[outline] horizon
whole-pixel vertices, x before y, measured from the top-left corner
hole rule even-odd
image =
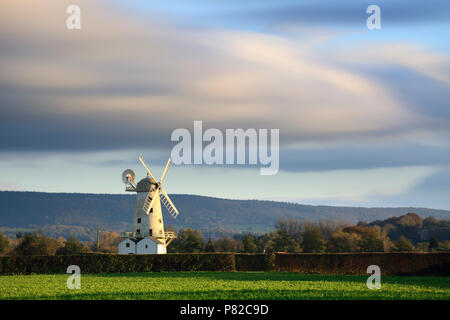
[[[305,203],[295,202],[278,200],[264,199],[252,199],[248,198],[244,199],[230,198],[219,197],[197,194],[175,193],[169,193],[169,195],[184,196],[196,196],[200,197],[234,201],[265,201],[270,202],[285,203],[295,205],[307,206],[318,207],[339,207],[343,208],[347,207],[352,208],[379,209],[384,209],[382,208],[391,209],[428,209],[442,211],[450,211],[446,209],[441,208],[427,207],[405,206],[391,207],[376,207],[352,206],[332,205],[328,205]],[[32,193],[53,194],[63,194],[86,195],[101,195],[124,196],[133,196],[133,192],[119,193],[94,193],[72,192],[47,192],[43,191],[9,190],[0,190],[0,192]],[[413,212],[408,212],[404,214],[415,213]]]

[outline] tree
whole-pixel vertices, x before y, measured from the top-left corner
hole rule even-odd
[[[429,250],[432,251],[438,248],[439,246],[439,242],[436,236],[432,236],[429,243]]]
[[[64,246],[57,249],[56,254],[59,255],[74,255],[81,254],[87,252],[87,249],[85,245],[84,245],[77,239],[72,235],[71,234],[69,238],[66,242]]]
[[[421,228],[423,224],[423,220],[420,216],[415,213],[407,213],[407,214],[402,216],[398,221],[398,224],[404,226],[409,226]]]
[[[429,216],[423,220],[423,227],[426,228],[434,228],[439,226],[439,220],[437,219],[433,216]]]
[[[420,242],[416,244],[416,250],[420,252],[428,252],[429,250],[429,242]]]
[[[361,252],[383,252],[386,250],[388,250],[391,245],[390,241],[385,232],[382,232],[380,227],[378,226],[371,227],[363,224],[359,224],[356,226],[346,227],[342,230],[345,232],[358,234],[361,238],[358,243]]]
[[[203,238],[202,233],[198,230],[194,230],[190,228],[182,228],[179,232],[177,237],[167,249],[171,252],[181,252],[188,253],[201,252],[203,248]]]
[[[395,243],[395,251],[415,251],[415,247],[414,246],[406,237],[402,235],[398,239]]]
[[[301,232],[304,230],[305,226],[305,222],[301,220],[297,219],[279,219],[275,227],[277,231],[279,231],[286,232],[288,236],[294,240],[295,242],[300,243],[301,239]]]
[[[288,231],[288,230],[284,224],[280,224],[278,225],[278,229],[275,233],[275,236],[273,240],[273,251],[290,252],[296,252],[300,251],[300,247],[298,243],[291,237]]]
[[[372,230],[361,234],[361,239],[359,242],[360,250],[363,252],[384,252],[384,242],[380,234],[376,230]]]
[[[204,251],[207,252],[215,252],[215,248],[213,242],[212,244],[211,238],[209,238],[204,248]]]
[[[440,251],[446,251],[446,252],[450,251],[450,241],[446,240],[447,241],[440,242],[438,247],[437,250]]]
[[[118,247],[119,243],[123,240],[117,232],[102,231],[100,237],[99,246],[99,250],[102,252],[108,252],[117,253],[118,251]],[[96,241],[94,241],[91,247],[93,251],[96,250]]]
[[[4,234],[0,232],[0,253],[5,253],[9,246],[9,241],[7,237],[3,235]]]
[[[276,236],[274,231],[267,233],[259,236],[256,240],[256,244],[258,249],[258,252],[268,253],[272,253],[275,251],[274,248],[274,240]]]
[[[241,243],[242,242],[233,239],[227,238],[222,238],[215,240],[214,244],[217,252],[240,252],[242,248]]]
[[[312,253],[316,253],[325,252],[326,248],[326,240],[321,230],[318,226],[313,225],[306,228],[303,233],[303,239],[302,244],[303,248],[303,252]]]
[[[333,233],[329,241],[328,246],[328,252],[358,252],[360,248],[358,244],[361,240],[361,236],[355,233],[347,233],[342,231],[338,231]]]
[[[19,255],[54,255],[58,247],[58,243],[56,239],[47,238],[41,233],[31,232],[33,233],[26,233],[21,239],[21,241],[15,249],[15,253]]]
[[[249,253],[254,253],[258,251],[257,245],[256,244],[255,237],[250,234],[246,234],[242,240],[243,250],[244,252]]]

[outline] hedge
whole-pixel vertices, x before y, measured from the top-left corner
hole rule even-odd
[[[450,252],[434,253],[416,253],[406,252],[404,253],[353,253],[297,254],[284,253],[275,255],[275,271],[283,271],[307,273],[332,274],[366,275],[367,266],[376,265],[380,267],[381,275],[439,275],[450,276]]]
[[[270,271],[275,269],[275,259],[274,255],[266,254],[241,254],[237,253],[239,254],[235,254],[235,267],[236,271]]]
[[[379,265],[382,275],[445,275],[450,276],[450,253],[442,253],[335,253],[315,254],[301,253],[297,254],[281,253],[273,255],[269,254],[208,253],[200,253],[192,254],[188,253],[157,255],[89,254],[69,256],[14,256],[0,257],[0,274],[65,273],[69,265],[78,265],[83,273],[157,272],[170,271],[282,271],[306,273],[367,275],[366,270],[369,265]]]
[[[58,273],[65,273],[69,265],[78,265],[83,273],[106,273],[164,271],[235,271],[235,261],[233,253],[221,254],[179,254],[151,255],[130,255],[108,254],[91,254],[67,256],[9,256],[0,258],[0,274],[18,274],[45,273],[49,274]]]

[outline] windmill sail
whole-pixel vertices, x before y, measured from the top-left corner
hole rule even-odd
[[[174,219],[175,218],[176,218],[178,214],[178,211],[171,200],[170,199],[166,192],[162,189],[160,189],[161,193],[159,194],[160,196],[161,201],[163,204],[167,209]]]
[[[153,175],[149,168],[146,164],[143,158],[142,154],[140,154],[139,159],[139,160],[146,170],[152,179],[153,178],[156,182],[156,178]]]
[[[161,186],[164,181],[166,176],[169,169],[172,164],[171,158],[169,158],[166,165],[165,169],[163,173],[159,184],[160,184]]]
[[[149,192],[143,207],[143,209],[146,213],[147,215],[150,213],[151,209],[152,208],[155,201],[155,199],[157,199],[159,192],[159,190],[156,190],[155,189],[153,199],[151,196],[151,192]]]
[[[156,200],[159,197],[164,206],[165,206],[174,219],[179,213],[170,198],[167,194],[162,188],[162,184],[166,177],[167,173],[169,169],[172,164],[171,158],[169,158],[159,183],[158,183],[155,191],[154,191],[152,197],[152,192],[149,192],[145,201],[143,208],[147,215],[150,213],[153,206]],[[156,181],[152,173],[149,168],[144,161],[142,154],[139,155],[139,160],[146,170],[149,176]]]

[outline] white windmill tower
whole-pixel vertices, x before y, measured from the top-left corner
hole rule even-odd
[[[178,212],[170,198],[164,190],[162,186],[172,162],[170,158],[167,163],[159,183],[155,178],[149,168],[144,161],[141,153],[139,160],[147,172],[147,177],[135,184],[135,175],[133,171],[128,169],[123,172],[122,178],[126,186],[126,191],[137,192],[136,201],[136,207],[134,212],[133,231],[122,233],[122,236],[128,238],[119,243],[119,253],[142,254],[151,253],[166,254],[166,248],[176,236],[176,232],[169,232],[164,230],[163,217],[162,218],[161,201],[170,214],[176,219]]]

